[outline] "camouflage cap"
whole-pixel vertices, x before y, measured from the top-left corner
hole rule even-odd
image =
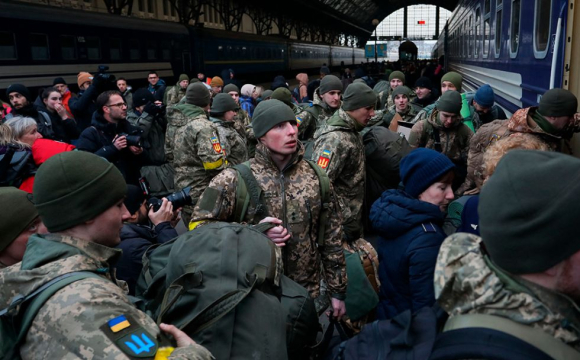
[[[4,209],[2,216],[0,216],[0,253],[13,242],[38,216],[38,212],[29,198],[26,192],[13,187],[0,187],[0,202]]]

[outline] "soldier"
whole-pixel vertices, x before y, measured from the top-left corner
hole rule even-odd
[[[462,75],[456,72],[451,71],[446,73],[441,79],[441,95],[442,95],[449,90],[454,90],[461,94],[462,84]],[[420,111],[412,122],[416,123],[429,118],[433,110],[436,106],[437,102],[435,102],[426,106]]]
[[[248,132],[252,130],[249,127],[251,120],[248,114],[245,110],[241,108],[240,103],[240,91],[237,85],[231,83],[226,85],[223,89],[223,93],[229,94],[235,102],[237,106],[235,120],[236,129],[240,134],[246,138],[248,137],[247,131]]]
[[[237,199],[237,189],[241,174],[234,169],[227,169],[214,178],[204,192],[196,206],[190,228],[194,228],[205,221],[242,221],[251,224],[270,222],[278,226],[267,231],[266,235],[282,248],[285,274],[308,290],[312,298],[323,297],[320,293],[320,280],[324,275],[331,297],[333,315],[339,318],[345,313],[346,274],[344,254],[342,249],[341,220],[340,214],[336,209],[332,188],[330,188],[330,200],[325,208],[329,209],[327,222],[323,223],[324,229],[322,246],[315,246],[322,241],[316,238],[321,225],[323,211],[319,178],[312,165],[303,160],[304,149],[297,137],[297,129],[295,116],[288,106],[274,98],[260,103],[256,108],[252,122],[256,136],[259,140],[255,158],[248,162],[250,176],[254,177],[262,193],[263,203],[258,206],[251,203],[242,219],[236,219]],[[263,205],[264,211],[258,211]]]
[[[415,83],[415,94],[418,96],[411,102],[414,104],[423,108],[435,102],[436,98],[433,92],[433,89],[431,81],[428,77],[423,76],[418,79]]]
[[[505,155],[481,191],[479,207],[481,237],[472,234],[456,233],[443,242],[438,256],[434,279],[435,293],[438,303],[450,316],[444,328],[451,329],[482,326],[510,334],[545,352],[545,358],[564,359],[580,359],[580,312],[577,305],[580,300],[580,283],[578,279],[580,264],[580,243],[577,226],[577,204],[580,193],[580,160],[570,156],[553,152],[530,150],[513,150]]]
[[[388,127],[393,131],[397,131],[397,125],[398,121],[411,122],[421,108],[410,102],[411,90],[405,86],[399,86],[394,89],[391,95],[392,100],[394,103],[383,117],[384,126]],[[394,118],[396,121],[392,122]]]
[[[152,359],[158,355],[170,353],[169,359],[211,359],[209,352],[173,326],[163,325],[159,327],[147,315],[136,308],[125,294],[127,284],[117,281],[110,270],[111,264],[119,258],[121,251],[113,248],[120,242],[120,231],[129,214],[123,203],[126,187],[121,173],[111,164],[96,155],[84,152],[66,152],[51,157],[38,170],[35,181],[34,202],[40,216],[50,233],[45,235],[34,235],[30,237],[22,263],[4,269],[0,275],[0,307],[5,308],[16,294],[29,294],[45,283],[67,273],[82,271],[91,272],[93,276],[81,279],[64,286],[42,304],[19,349],[20,356],[24,359],[48,358],[53,359],[78,358],[112,359],[145,358]],[[178,346],[174,351],[162,343],[161,331],[170,334],[177,338]],[[49,333],[51,341],[46,341]]]
[[[448,157],[456,166],[455,171],[454,190],[458,189],[465,179],[467,171],[467,156],[469,148],[469,144],[473,134],[472,130],[463,123],[461,115],[462,99],[460,94],[456,91],[448,91],[441,96],[436,105],[429,118],[416,123],[412,128],[409,138],[409,144],[413,147],[423,147],[432,149],[442,153]]]
[[[314,150],[312,158],[322,168],[326,171],[336,191],[343,216],[343,232],[347,241],[353,241],[359,239],[362,234],[362,210],[365,188],[365,152],[361,134],[358,133],[368,125],[369,119],[375,115],[376,94],[364,83],[352,83],[347,89],[344,95],[342,106],[314,135]]]
[[[236,116],[238,108],[238,104],[234,101],[230,95],[222,93],[217,95],[214,99],[210,111],[210,119],[215,125],[217,129],[223,153],[228,166],[232,166],[243,163],[249,159],[247,148],[246,139],[235,128]],[[226,87],[235,85],[229,83]]]
[[[176,85],[167,90],[164,95],[164,104],[168,106],[179,103],[179,102],[185,95],[186,90],[189,84],[189,77],[185,74],[181,74]]]
[[[475,132],[483,125],[495,120],[504,120],[508,118],[502,108],[495,104],[495,97],[494,92],[490,85],[484,83],[468,101],[468,106],[470,113],[470,115],[464,119],[464,122],[471,121],[473,124]]]
[[[388,91],[379,92],[378,96],[381,102],[379,106],[380,110],[389,108],[393,106],[394,102],[392,98],[392,93],[396,88],[405,84],[405,76],[403,72],[399,71],[393,71],[389,76],[389,86]]]
[[[284,88],[277,88],[271,95],[271,99],[276,99],[281,101],[290,107],[296,116],[298,116],[303,110],[300,106],[296,105],[292,102],[292,95],[290,91],[288,89]]]
[[[340,108],[341,102],[341,95],[343,88],[341,80],[337,77],[333,75],[327,75],[320,81],[320,87],[314,91],[313,101],[310,107],[306,107],[301,113],[296,116],[296,120],[298,121],[299,139],[304,141],[311,139],[318,128]]]

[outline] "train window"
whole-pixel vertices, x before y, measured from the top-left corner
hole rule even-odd
[[[149,13],[154,13],[155,4],[154,0],[149,0],[147,1],[148,7],[147,9]]]
[[[481,30],[481,10],[478,6],[476,10],[475,23],[475,39],[474,58],[477,58],[479,55],[480,42],[481,42],[480,38]]]
[[[149,39],[148,41],[147,39],[147,59],[149,60],[153,60],[157,59],[157,44],[156,40]]]
[[[502,25],[503,1],[501,0],[497,0],[496,5],[495,29],[495,54],[496,58],[499,57],[501,50],[501,43]]]
[[[520,23],[521,11],[520,0],[512,0],[511,14],[510,33],[510,57],[514,59],[517,55],[520,39]]]
[[[76,60],[78,56],[77,53],[77,49],[76,38],[73,36],[64,35],[60,36],[61,56],[63,60]]]
[[[138,10],[141,12],[143,12],[145,8],[145,5],[144,0],[138,0]]]
[[[535,10],[534,33],[534,52],[536,58],[544,58],[547,54],[550,32],[550,25],[552,1],[550,0],[536,0]]]
[[[0,60],[13,60],[17,59],[17,55],[16,50],[14,34],[9,32],[0,32]]]
[[[110,41],[110,59],[113,60],[119,60],[121,59],[122,51],[122,43],[121,39],[117,38],[111,38]]]
[[[43,34],[30,34],[30,41],[32,57],[33,60],[49,60],[50,54],[49,56],[48,41],[47,35]]]
[[[167,42],[162,42],[162,59],[165,60],[170,60],[171,58],[171,53],[170,44]]]
[[[162,0],[162,9],[164,17],[169,15],[169,1],[167,0]]]
[[[135,39],[130,39],[129,44],[130,60],[139,60],[140,58],[140,45],[139,40]]]
[[[95,60],[101,59],[100,39],[96,37],[86,37],[86,46],[88,59]]]
[[[483,49],[482,53],[484,58],[487,58],[489,52],[491,33],[491,27],[490,20],[491,22],[490,5],[490,0],[484,0],[484,9],[485,9],[483,21],[484,21],[483,34]]]

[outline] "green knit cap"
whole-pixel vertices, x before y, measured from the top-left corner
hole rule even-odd
[[[83,151],[74,151],[57,154],[50,158],[40,166],[36,174],[33,190],[33,200],[40,216],[45,225],[50,232],[62,231],[83,223],[94,218],[102,213],[124,197],[126,193],[126,184],[122,175],[115,166],[99,156]]]
[[[222,92],[227,94],[230,92],[237,92],[239,95],[240,91],[239,88],[235,84],[231,83],[229,84],[228,84],[223,88]]]
[[[227,93],[221,93],[216,95],[211,106],[210,111],[213,113],[225,113],[225,112],[238,109],[238,106],[234,99]]]
[[[389,82],[394,79],[398,79],[405,83],[405,74],[400,71],[393,71],[389,76]]]
[[[363,83],[357,83],[353,82],[352,84],[348,86],[346,92],[344,93],[342,106],[343,110],[348,111],[354,110],[365,107],[371,106],[375,106],[377,101],[377,96],[369,86]]]
[[[281,101],[276,99],[271,99],[269,100],[260,102],[255,108],[251,123],[256,139],[260,138],[276,125],[288,121],[296,121],[294,113],[288,106]]]
[[[408,99],[409,97],[409,93],[410,95],[411,91],[408,87],[404,86],[398,86],[398,87],[394,89],[391,95],[393,100],[395,99],[397,95],[406,95]]]
[[[285,88],[284,89],[283,87],[275,89],[271,95],[271,99],[276,99],[281,101],[287,105],[292,107],[292,96],[289,90]]]
[[[343,85],[340,79],[337,77],[333,75],[326,75],[321,81],[320,83],[319,90],[320,95],[327,93],[327,92],[335,90],[336,91],[343,91]]]
[[[540,100],[538,110],[541,115],[551,117],[568,116],[572,116],[577,112],[578,102],[576,96],[571,92],[565,89],[555,88],[547,91]]]
[[[207,106],[210,102],[211,96],[210,92],[203,83],[199,82],[191,84],[187,87],[186,94],[186,103],[191,104],[198,106],[203,107]]]
[[[456,88],[458,92],[461,92],[462,84],[462,75],[456,72],[451,71],[451,72],[446,73],[441,79],[441,85],[444,81],[448,81],[452,83]]]
[[[437,102],[436,107],[438,110],[443,111],[450,113],[459,115],[461,111],[462,105],[462,98],[458,91],[451,90],[445,92],[440,98]]]
[[[10,245],[38,216],[38,212],[28,197],[28,193],[13,187],[0,187],[0,204],[2,204],[3,210],[2,216],[0,216],[0,252]]]
[[[187,80],[189,81],[189,78],[187,74],[182,74],[179,76],[178,83],[182,81]]]

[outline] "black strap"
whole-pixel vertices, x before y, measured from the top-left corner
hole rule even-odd
[[[435,150],[440,153],[442,152],[442,149],[440,135],[439,130],[433,126],[432,127],[433,133],[433,137],[435,141],[434,146],[434,150]]]

